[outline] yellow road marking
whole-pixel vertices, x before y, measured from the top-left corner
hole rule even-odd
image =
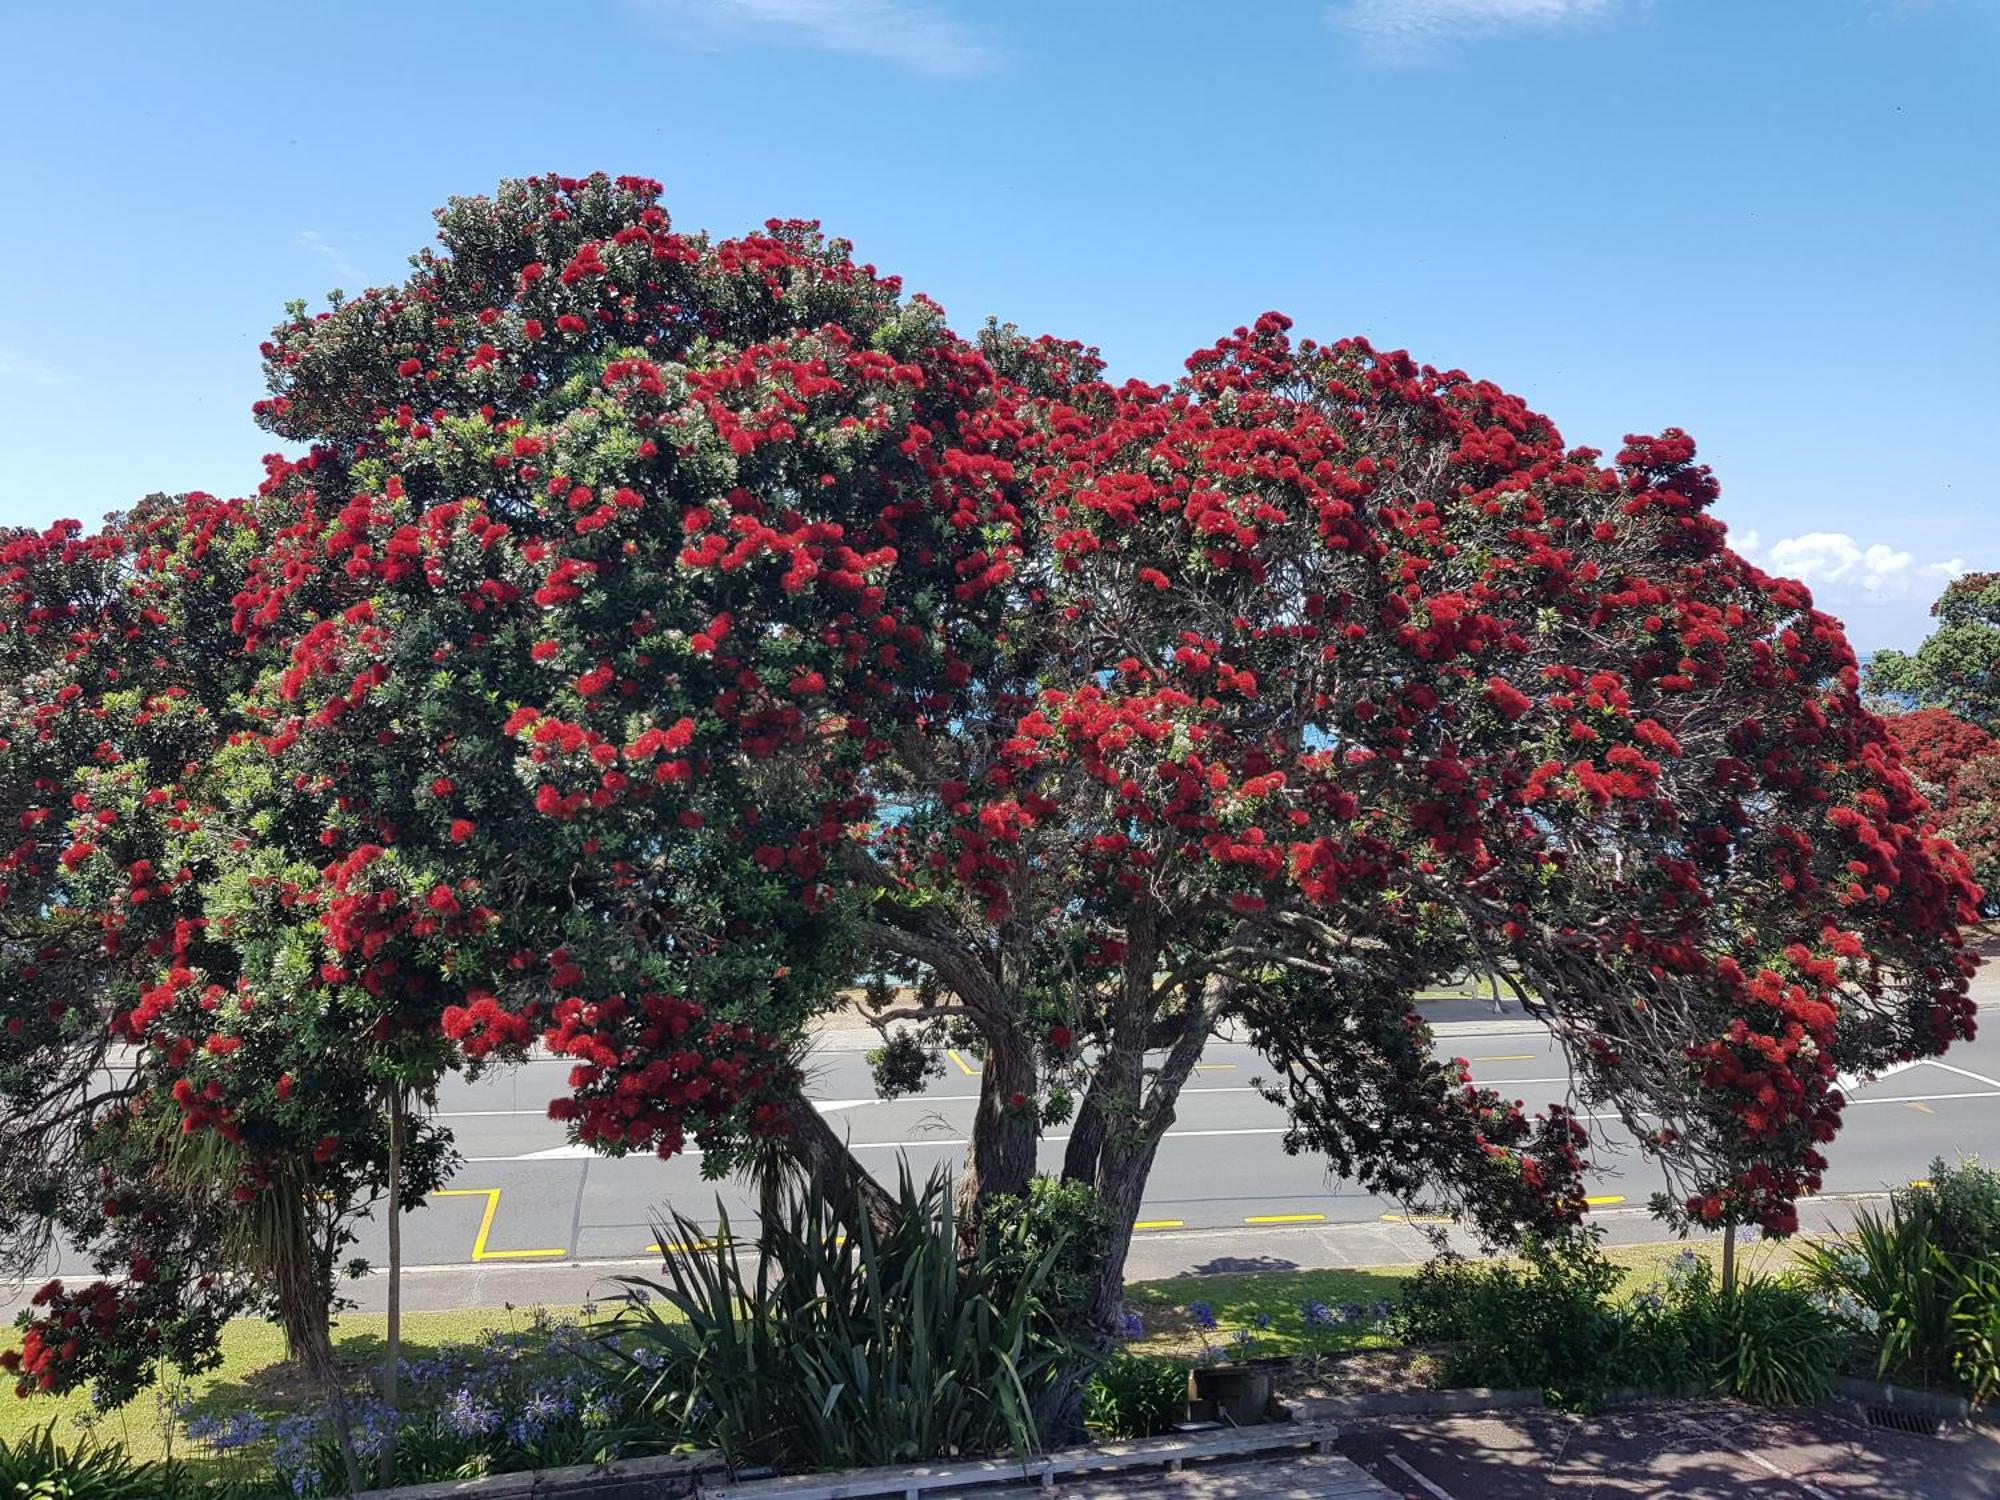
[[[1905,1106],[1928,1115],[1934,1115],[1935,1111],[1929,1104],[1922,1101],[1908,1101]]]
[[[1316,1222],[1323,1221],[1326,1216],[1317,1212],[1304,1214],[1293,1214],[1254,1216],[1248,1217],[1243,1221],[1247,1224],[1274,1224]]]
[[[1928,1188],[1933,1185],[1930,1179],[1911,1179],[1908,1184],[1910,1187],[1919,1188]]]
[[[451,1189],[437,1190],[432,1196],[484,1196],[486,1203],[471,1254],[472,1261],[477,1262],[498,1259],[516,1259],[558,1257],[568,1254],[565,1248],[543,1249],[491,1250],[488,1246],[502,1189]]]
[[[683,1253],[692,1252],[703,1252],[714,1248],[714,1241],[702,1241],[691,1244],[672,1242],[664,1244],[657,1243],[649,1244],[646,1248],[647,1253],[656,1254],[667,1252]]]
[[[1235,1070],[1238,1065],[1229,1063],[1197,1063],[1194,1070],[1198,1072],[1221,1070]]]
[[[1134,1224],[1135,1230],[1153,1230],[1185,1227],[1184,1221],[1174,1220],[1158,1220],[1154,1221],[1139,1221]]]
[[[1425,1214],[1406,1215],[1394,1213],[1384,1213],[1380,1215],[1381,1221],[1396,1223],[1449,1223],[1454,1221],[1450,1215]]]
[[[1497,1054],[1495,1055],[1477,1055],[1469,1057],[1468,1061],[1505,1061],[1534,1060],[1535,1054]]]
[[[980,1069],[973,1066],[955,1049],[947,1049],[947,1056],[960,1070],[965,1076],[974,1076],[978,1074]]]
[[[1601,1195],[1599,1196],[1587,1196],[1584,1201],[1588,1206],[1602,1206],[1618,1204],[1627,1201],[1623,1195]]]

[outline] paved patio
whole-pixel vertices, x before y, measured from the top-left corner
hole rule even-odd
[[[1399,1500],[1398,1492],[1373,1478],[1352,1461],[1344,1457],[1315,1455],[1283,1459],[1201,1464],[1173,1473],[1153,1471],[1064,1480],[1048,1491],[1032,1485],[985,1492],[996,1500],[1127,1500]]]

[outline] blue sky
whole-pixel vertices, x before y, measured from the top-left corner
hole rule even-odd
[[[1355,332],[1519,390],[1576,441],[1612,448],[1624,432],[1686,426],[1723,478],[1722,514],[1757,557],[1811,582],[1864,649],[1912,643],[1952,567],[2000,567],[2000,488],[1988,450],[1999,433],[2000,7],[1988,0],[1014,0],[627,0],[335,5],[67,3],[14,8],[0,130],[11,188],[0,247],[0,522],[93,519],[152,489],[247,490],[270,443],[248,417],[261,388],[255,347],[291,297],[397,279],[441,200],[534,170],[634,172],[661,178],[679,225],[733,233],[771,216],[817,217],[972,329],[989,314],[1100,345],[1117,373],[1170,378],[1190,351],[1270,307],[1325,338]]]

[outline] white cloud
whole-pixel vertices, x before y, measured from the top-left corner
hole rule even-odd
[[[717,43],[767,43],[885,61],[922,74],[938,77],[966,77],[991,71],[1001,63],[1001,55],[977,32],[924,0],[649,0],[650,8],[693,34],[682,38]]]
[[[1731,536],[1733,548],[1768,572],[1805,582],[1819,605],[1873,605],[1929,601],[1947,581],[1969,570],[1965,559],[1955,557],[1942,562],[1918,563],[1914,555],[1879,542],[1863,546],[1851,535],[1839,532],[1813,532],[1764,544],[1756,530]]]
[[[342,249],[326,242],[316,230],[306,229],[298,233],[297,244],[325,258],[335,271],[342,276],[356,282],[363,280],[363,275],[352,263]]]
[[[0,381],[20,381],[40,386],[52,386],[62,383],[63,376],[53,368],[27,359],[11,348],[0,347]]]
[[[1341,0],[1326,12],[1331,25],[1355,35],[1371,58],[1386,63],[1414,63],[1433,59],[1454,43],[1511,31],[1558,29],[1607,16],[1621,0]]]

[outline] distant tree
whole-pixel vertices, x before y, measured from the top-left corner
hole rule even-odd
[[[1953,782],[1950,797],[1940,816],[1939,830],[1963,852],[1983,893],[1983,908],[1990,912],[2000,907],[2000,753],[1975,759]]]
[[[205,794],[171,810],[206,861],[166,858],[195,928],[158,949],[173,997],[122,1028],[169,1058],[212,984],[234,1005],[189,1052],[192,1132],[222,1132],[205,1090],[265,1014],[349,1019],[354,1037],[508,1058],[536,1039],[575,1064],[553,1114],[603,1151],[700,1149],[711,1174],[780,1153],[887,1214],[889,1198],[803,1091],[808,1024],[873,975],[883,1024],[908,1023],[891,1082],[951,1034],[975,1039],[984,1059],[964,1181],[971,1221],[1029,1189],[1044,1129],[1068,1121],[1062,1175],[1096,1190],[1113,1224],[1089,1310],[1108,1329],[1147,1175],[1209,1037],[1231,1027],[1268,1055],[1292,1150],[1314,1149],[1371,1190],[1453,1207],[1491,1236],[1579,1221],[1585,1126],[1562,1105],[1534,1117],[1435,1056],[1413,995],[1468,963],[1502,974],[1571,1053],[1581,1101],[1624,1117],[1675,1182],[1668,1218],[1792,1228],[1842,1114],[1837,1076],[1940,1050],[1972,1027],[1961,927],[1974,894],[1961,856],[1929,832],[1837,623],[1727,550],[1686,435],[1630,439],[1610,468],[1498,388],[1353,341],[1295,344],[1275,314],[1197,354],[1173,386],[1109,385],[1091,351],[994,327],[977,345],[808,223],[717,241],[675,231],[646,180],[509,181],[493,199],[454,199],[406,283],[285,322],[267,344],[266,426],[307,451],[271,461],[260,494],[179,529],[208,549],[168,575],[195,600],[149,623],[219,706]],[[118,850],[72,857],[40,852],[15,917],[115,911]],[[118,974],[78,945],[84,975]]]
[[[2000,740],[1947,710],[1932,708],[1885,716],[1884,722],[1904,762],[1935,803],[1946,801],[1959,775],[1983,758],[2000,753]]]
[[[1942,708],[1991,732],[2000,733],[2000,572],[1967,574],[1952,581],[1931,607],[1938,625],[1914,653],[1887,650],[1877,653],[1869,664],[1867,684],[1871,692],[1916,706]]]

